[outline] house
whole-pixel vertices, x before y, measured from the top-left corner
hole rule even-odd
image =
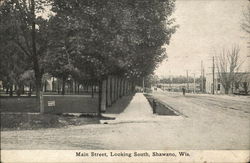
[[[250,92],[250,72],[237,72],[235,75],[235,80],[232,84],[231,88],[229,90],[229,94],[249,94]],[[214,85],[213,82],[213,75],[212,73],[208,73],[207,75],[206,73],[206,93],[212,94],[213,92],[213,84],[214,86],[214,93],[217,94],[225,94],[225,90],[220,80],[218,73],[215,73],[214,76]]]

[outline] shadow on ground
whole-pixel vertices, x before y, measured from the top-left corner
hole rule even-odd
[[[105,113],[106,114],[119,114],[123,112],[129,104],[131,101],[134,95],[133,93],[133,95],[125,96],[120,99],[110,107],[108,107]]]
[[[46,128],[56,128],[65,127],[71,125],[80,126],[78,125],[95,124],[99,124],[100,122],[100,118],[96,116],[77,116],[65,114],[65,115],[48,114],[28,113],[2,113],[0,114],[1,118],[1,130],[32,130]]]
[[[160,101],[156,99],[151,95],[147,94],[144,94],[144,95],[147,99],[150,104],[150,105],[152,108],[154,114],[161,115],[174,116],[178,116],[178,114],[174,111],[172,107],[168,106]]]

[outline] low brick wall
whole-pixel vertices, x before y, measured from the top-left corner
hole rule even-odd
[[[49,95],[45,95],[44,97],[43,95],[44,107],[44,112],[47,113],[79,113],[96,114],[98,111],[98,98],[96,97],[92,98],[91,96],[85,95],[87,96],[81,95],[55,95],[51,96]]]
[[[0,111],[3,112],[39,112],[39,108],[38,103],[36,97],[29,97],[25,96],[21,97],[11,97],[5,96],[7,97],[0,97]]]
[[[89,95],[44,95],[43,97],[44,105],[44,109],[45,113],[80,113],[93,114],[97,114],[98,112],[98,96],[97,96],[93,98]],[[0,97],[0,111],[3,112],[19,112],[21,113],[26,112],[35,112],[33,113],[40,112],[40,110],[36,97]]]

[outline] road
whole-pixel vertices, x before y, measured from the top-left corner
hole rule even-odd
[[[147,149],[151,150],[156,149],[168,150],[181,149],[205,150],[222,149],[250,149],[250,141],[249,137],[250,133],[250,97],[215,96],[209,95],[199,95],[187,94],[185,97],[177,93],[168,93],[159,91],[152,93],[154,97],[171,106],[181,115],[177,116],[163,116],[153,115],[149,104],[142,94],[136,94],[127,108],[121,114],[112,114],[117,120],[108,121],[107,124],[96,124],[77,126],[70,126],[65,128],[51,129],[28,130],[22,131],[1,131],[1,149],[125,149]]]

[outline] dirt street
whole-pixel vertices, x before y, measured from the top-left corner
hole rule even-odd
[[[215,149],[250,149],[250,141],[249,137],[250,133],[250,97],[236,97],[204,95],[198,95],[188,94],[184,97],[178,93],[153,92],[153,96],[173,107],[176,111],[180,113],[180,116],[163,116],[153,115],[149,104],[145,97],[140,93],[135,95],[128,107],[120,114],[112,114],[117,120],[108,121],[108,124],[99,124],[65,127],[67,128],[16,131],[1,131],[1,149],[171,149],[204,149],[208,150]]]

